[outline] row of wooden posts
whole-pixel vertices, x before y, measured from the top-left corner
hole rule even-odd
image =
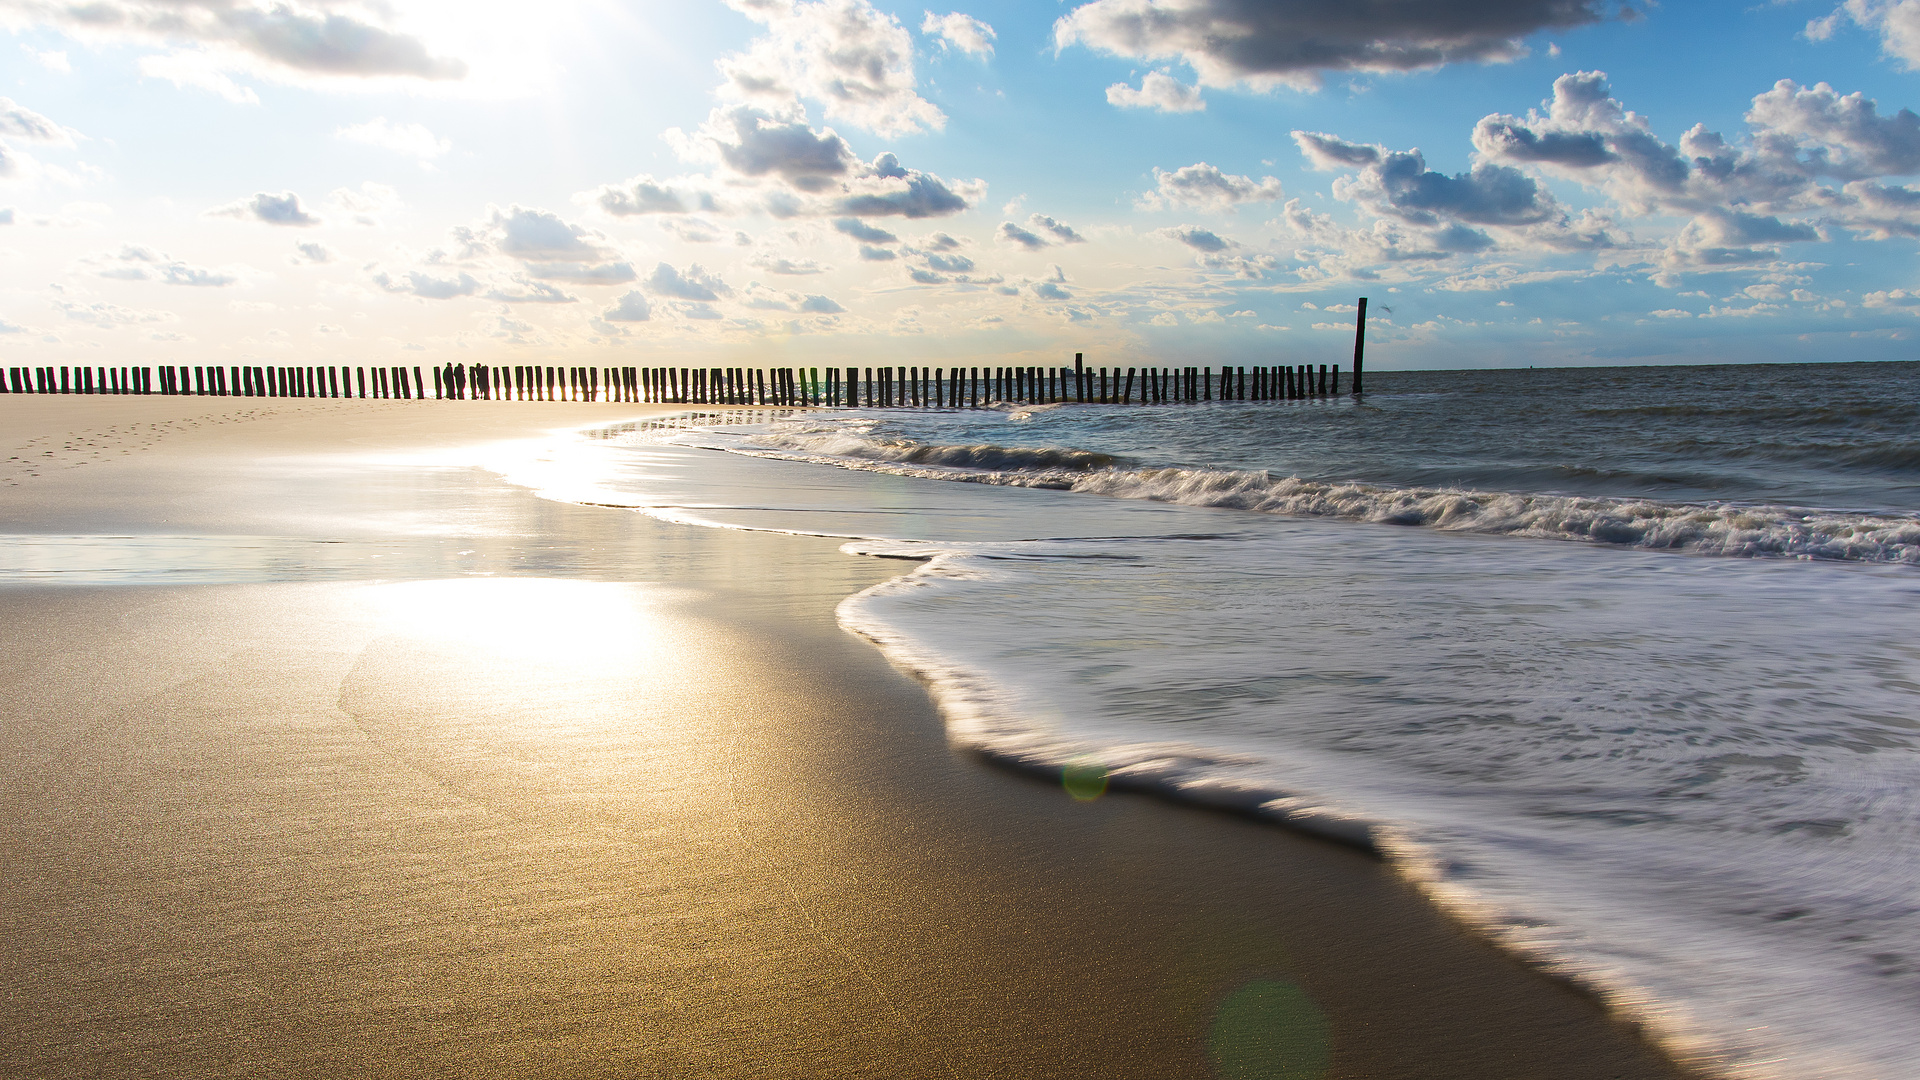
[[[1340,366],[1091,368],[1078,361],[1071,367],[749,369],[499,367],[454,365],[442,369],[311,367],[10,368],[5,392],[33,394],[149,394],[210,396],[646,402],[778,406],[967,407],[1076,401],[1118,404],[1153,404],[1224,400],[1274,400],[1332,396],[1343,391]]]
[[[321,398],[428,398],[427,371],[431,371],[432,399],[641,402],[744,405],[968,408],[993,405],[1065,402],[1165,404],[1220,400],[1291,400],[1340,395],[1341,373],[1338,364],[1221,367],[1088,367],[1077,353],[1072,367],[936,367],[722,368],[503,366],[449,364],[438,368],[205,366],[9,368],[0,394],[141,394]],[[1359,299],[1351,393],[1361,394],[1366,298]]]

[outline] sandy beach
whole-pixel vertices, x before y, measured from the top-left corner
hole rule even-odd
[[[1467,935],[1366,854],[1248,820],[1120,793],[1086,801],[950,748],[926,692],[833,617],[844,596],[902,572],[903,563],[846,556],[828,539],[669,525],[632,512],[546,501],[470,466],[406,467],[383,460],[667,412],[665,407],[565,404],[16,397],[0,400],[0,500],[9,534],[46,556],[0,588],[0,856],[2,1073],[13,1076],[810,1076],[1661,1077],[1681,1072],[1588,999]],[[173,577],[136,572],[158,539],[209,554]]]

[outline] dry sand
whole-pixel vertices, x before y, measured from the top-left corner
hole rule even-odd
[[[833,621],[834,604],[900,566],[841,555],[830,540],[669,526],[632,513],[546,502],[468,469],[369,468],[363,456],[636,417],[649,407],[425,402],[258,402],[186,398],[0,398],[0,505],[8,533],[77,536],[272,537],[293,554],[172,585],[21,581],[0,588],[0,941],[0,1076],[890,1076],[1663,1077],[1675,1069],[1588,1001],[1460,932],[1368,856],[1250,821],[1121,794],[1086,802],[950,749],[924,691]]]

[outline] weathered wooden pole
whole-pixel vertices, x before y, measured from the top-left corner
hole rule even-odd
[[[1360,297],[1357,304],[1356,332],[1353,359],[1352,393],[1357,397],[1363,393],[1363,369],[1364,335],[1367,305],[1367,297]]]

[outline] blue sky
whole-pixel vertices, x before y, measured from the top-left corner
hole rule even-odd
[[[1650,6],[1574,1],[1131,0],[925,8],[864,0],[695,0],[674,4],[0,0],[0,343],[9,365],[135,363],[1048,364],[1075,353],[1124,364],[1338,362],[1349,348],[1352,299],[1372,298],[1371,361],[1385,368],[1913,358],[1920,192],[1920,0]]]

